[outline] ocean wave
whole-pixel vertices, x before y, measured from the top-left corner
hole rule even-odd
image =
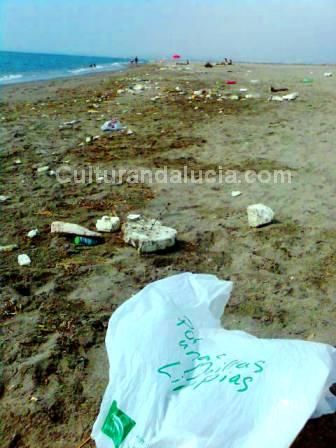
[[[67,72],[74,74],[78,74],[87,73],[94,72],[92,71],[99,69],[97,70],[104,68],[102,65],[98,65],[95,67],[91,67],[81,68],[70,70]]]
[[[16,80],[21,78],[24,76],[21,74],[8,74],[10,75],[5,75],[0,77],[0,82],[8,82]]]

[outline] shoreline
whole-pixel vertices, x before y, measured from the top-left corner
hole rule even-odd
[[[29,81],[15,82],[7,84],[0,84],[0,93],[4,89],[12,87],[15,88],[22,86],[23,87],[31,85],[41,84],[45,84],[70,80],[93,78],[101,76],[109,76],[121,74],[129,71],[138,67],[125,66],[125,68],[116,70],[109,70],[97,72],[88,73],[84,73],[80,75],[59,76],[54,78],[43,79],[31,80]],[[146,65],[146,64],[137,66],[140,67]]]
[[[53,78],[9,83],[9,84],[0,84],[0,91],[7,88],[14,87],[16,88],[21,86],[23,87],[31,85],[53,83],[58,81],[62,81],[91,78],[116,74],[117,75],[147,66],[158,66],[162,67],[167,66],[175,66],[174,61],[166,61],[162,63],[154,60],[139,64],[137,67],[130,64],[122,69],[101,71],[100,72],[84,73],[80,75],[71,75],[61,76]],[[237,61],[231,66],[224,66],[225,68],[236,67],[252,66],[263,67],[283,67],[304,68],[311,67],[312,69],[327,68],[333,69],[336,67],[336,63],[332,64],[325,64],[285,63],[252,62],[243,62]],[[204,61],[197,60],[194,61],[190,60],[190,66],[203,67],[206,60],[205,58]],[[214,65],[214,68],[223,66]]]

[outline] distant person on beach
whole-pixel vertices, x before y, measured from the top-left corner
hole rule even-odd
[[[134,60],[135,64],[138,65],[138,60],[139,62],[137,55]]]

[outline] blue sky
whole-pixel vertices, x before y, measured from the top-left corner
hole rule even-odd
[[[0,48],[4,50],[111,56],[166,57],[177,51],[187,58],[216,58],[231,57],[236,60],[276,62],[321,62],[336,63],[336,0],[0,0]]]

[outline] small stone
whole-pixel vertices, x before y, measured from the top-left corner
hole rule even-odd
[[[274,217],[274,213],[272,209],[262,204],[256,204],[252,205],[247,208],[248,220],[249,226],[252,227],[256,228],[265,225],[269,224],[273,221]]]
[[[18,256],[18,264],[21,266],[29,266],[31,264],[31,260],[29,256],[25,254],[22,254]]]
[[[239,191],[232,191],[231,196],[233,197],[237,197],[241,196],[242,193]]]
[[[34,229],[30,231],[29,231],[27,235],[30,238],[34,238],[39,235],[39,231],[38,229]]]
[[[97,220],[96,227],[96,229],[100,232],[115,232],[119,230],[121,225],[120,220],[118,217],[114,217],[104,216],[101,219]]]
[[[5,202],[10,198],[8,197],[10,196],[0,195],[0,202]]]

